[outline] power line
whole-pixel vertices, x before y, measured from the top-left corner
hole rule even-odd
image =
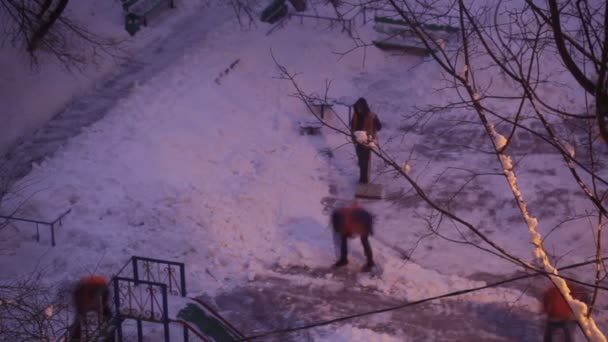
[[[523,275],[488,284],[483,286],[460,290],[436,296],[385,308],[344,316],[328,320],[311,323],[297,327],[274,330],[242,338],[235,341],[248,341],[273,335],[289,333],[327,325],[356,318],[393,311],[439,299],[457,296],[498,286],[520,280],[547,274],[539,271],[536,273]],[[565,266],[559,270],[569,269],[587,265],[595,262],[598,260],[593,260]],[[608,257],[600,259],[603,261],[608,259]],[[565,279],[572,280],[568,278],[562,277]]]

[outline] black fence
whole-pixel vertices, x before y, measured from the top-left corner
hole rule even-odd
[[[189,341],[190,331],[201,340],[206,341],[204,337],[192,327],[179,321],[173,320],[169,317],[168,303],[169,295],[185,297],[186,293],[185,265],[183,263],[143,257],[132,256],[111,280],[110,283],[114,307],[111,317],[103,317],[102,312],[91,312],[84,316],[76,316],[74,321],[79,322],[81,331],[81,341],[104,341],[113,336],[120,342],[124,341],[124,330],[123,323],[127,320],[135,320],[137,332],[137,341],[143,342],[143,322],[149,322],[163,325],[164,342],[170,342],[170,323],[179,323],[183,330],[183,341]],[[56,342],[69,342],[74,328],[72,324]]]
[[[133,279],[138,280],[144,280],[150,282],[155,282],[165,284],[169,294],[185,297],[186,295],[185,265],[182,263],[143,257],[133,256],[131,259]]]
[[[143,328],[142,323],[144,321],[163,324],[164,328],[164,337],[165,341],[170,341],[168,306],[167,285],[160,283],[118,277],[112,279],[114,292],[115,315],[119,316],[119,322],[116,327],[116,331],[119,342],[123,342],[122,323],[125,319],[131,319],[136,320],[138,341],[143,341]]]
[[[143,321],[163,324],[165,342],[170,342],[170,321],[167,304],[169,295],[185,297],[187,293],[186,288],[185,267],[184,263],[144,257],[133,256],[111,280],[114,291],[115,314],[118,318],[118,325],[116,329],[118,341],[123,341],[123,329],[122,324],[124,320],[131,319],[136,321],[138,341],[143,342]],[[189,341],[189,327],[182,324],[184,341]]]
[[[51,237],[51,243],[53,247],[56,245],[55,236],[55,227],[59,225],[60,227],[62,224],[62,220],[67,214],[71,212],[71,208],[66,211],[60,215],[53,221],[46,221],[35,219],[27,218],[12,216],[0,215],[0,225],[13,223],[16,222],[30,223],[35,225],[36,231],[36,238],[37,242],[40,242],[40,226],[48,227],[50,231]]]

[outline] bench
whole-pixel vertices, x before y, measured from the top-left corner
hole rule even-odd
[[[436,46],[433,46],[429,49],[420,39],[409,25],[405,21],[394,19],[387,17],[375,17],[374,20],[375,23],[374,28],[379,34],[379,39],[373,40],[372,43],[379,48],[385,50],[402,50],[416,54],[425,55],[436,49]],[[428,24],[421,25],[429,40],[436,41],[447,41],[451,35],[459,31],[458,28],[450,25]]]
[[[123,0],[122,4],[123,6],[123,11],[126,13],[125,18],[125,29],[132,35],[139,31],[143,22],[143,26],[147,26],[148,20],[148,16],[163,6],[167,6],[170,8],[175,8],[174,0]]]
[[[413,40],[395,39],[388,38],[383,40],[373,40],[372,42],[377,48],[384,50],[398,50],[408,52],[417,55],[428,55],[432,50],[427,48],[422,42]]]
[[[300,121],[299,124],[300,130],[300,134],[302,135],[306,134],[307,135],[316,135],[320,134],[320,130],[323,125],[321,122],[315,121]]]
[[[406,33],[413,35],[413,31],[409,25],[403,20],[395,19],[387,17],[383,17],[379,16],[374,18],[375,23],[374,28],[376,31],[389,34],[400,33]],[[459,28],[448,24],[432,24],[424,23],[420,25],[426,33],[433,39],[437,39],[441,38],[446,39],[453,34],[459,32]]]

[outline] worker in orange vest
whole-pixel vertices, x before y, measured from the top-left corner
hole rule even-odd
[[[75,321],[71,328],[71,332],[70,337],[72,341],[79,341],[83,338],[82,333],[82,321],[86,319],[87,312],[96,312],[99,325],[111,319],[112,314],[110,309],[109,296],[110,294],[108,282],[103,276],[93,275],[81,279],[74,290],[73,295],[73,302],[76,310]],[[113,335],[106,338],[105,342],[114,341]]]
[[[555,330],[562,329],[567,342],[572,342],[573,340],[572,333],[570,328],[572,324],[576,322],[574,315],[570,307],[556,286],[552,284],[545,292],[543,296],[543,311],[547,314],[547,319],[544,336],[544,342],[552,342]],[[588,293],[580,286],[574,283],[567,281],[568,287],[573,298],[584,302],[589,303]]]
[[[340,243],[340,257],[333,267],[342,267],[349,263],[347,257],[348,251],[347,239],[359,236],[363,247],[367,262],[361,271],[366,272],[370,272],[374,265],[372,249],[371,248],[368,237],[373,234],[373,217],[368,211],[361,207],[354,201],[350,206],[337,209],[332,212],[331,217],[332,224],[335,234],[339,237]]]

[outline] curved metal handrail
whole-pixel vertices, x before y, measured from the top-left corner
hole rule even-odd
[[[219,319],[219,320],[232,330],[234,334],[238,335],[239,338],[242,338],[246,336],[242,333],[228,321],[222,316],[215,309],[205,302],[198,298],[190,298],[194,301],[206,309]]]
[[[182,325],[182,326],[202,340],[204,342],[213,342],[210,340],[206,337],[192,325],[186,321],[179,319],[169,319],[170,323],[174,323]]]

